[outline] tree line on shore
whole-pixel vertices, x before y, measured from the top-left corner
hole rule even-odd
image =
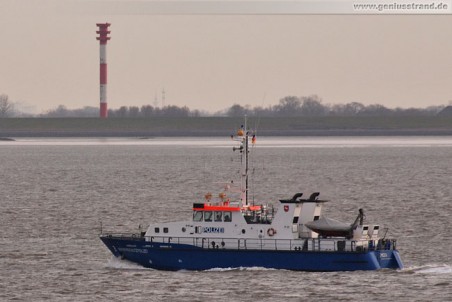
[[[352,102],[344,104],[323,104],[322,99],[315,95],[298,97],[296,96],[287,96],[279,100],[278,104],[265,107],[260,106],[254,107],[247,105],[235,104],[224,110],[213,113],[203,112],[199,110],[191,110],[186,106],[180,107],[173,105],[161,107],[146,105],[140,107],[136,106],[122,106],[117,109],[108,109],[108,116],[112,118],[140,118],[163,117],[188,117],[211,116],[219,116],[240,117],[246,115],[250,116],[273,117],[310,116],[314,116],[318,117],[323,116],[435,116],[447,106],[442,105],[423,108],[388,108],[380,104],[364,105],[358,102]],[[0,117],[12,117],[19,116],[59,118],[64,117],[98,117],[100,108],[87,106],[79,109],[68,109],[65,105],[60,105],[56,108],[38,115],[24,115],[14,109],[14,104],[8,100],[8,96],[4,94],[0,96]]]

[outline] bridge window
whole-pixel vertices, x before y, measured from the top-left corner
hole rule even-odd
[[[167,227],[165,227],[164,229],[163,227],[163,232],[165,233],[169,233],[167,232],[169,231]]]
[[[232,220],[232,212],[228,211],[229,212],[224,212],[224,222],[231,222]]]
[[[155,233],[159,233],[160,231],[159,227],[155,227],[155,230],[154,228]]]
[[[215,214],[215,222],[221,222],[222,220],[222,212],[220,212],[216,211]]]
[[[210,211],[205,211],[204,214],[204,221],[209,222],[213,221],[212,220],[212,214],[214,214]]]
[[[194,211],[193,216],[193,221],[202,221],[203,217],[203,212],[201,211]]]

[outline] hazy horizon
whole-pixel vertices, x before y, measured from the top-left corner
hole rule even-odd
[[[360,102],[365,105],[380,104],[390,108],[423,108],[434,105],[447,105],[452,99],[452,15],[419,15],[403,16],[347,15],[257,15],[230,16],[226,15],[141,15],[103,14],[83,9],[89,1],[44,0],[40,1],[18,0],[3,0],[0,4],[0,36],[2,40],[0,51],[2,71],[0,75],[0,93],[9,95],[10,100],[34,108],[37,113],[63,105],[71,109],[99,105],[99,46],[96,40],[96,22],[111,22],[111,40],[108,45],[108,107],[154,105],[162,106],[161,90],[165,89],[166,97],[165,105],[173,105],[214,112],[227,108],[234,104],[261,106],[275,105],[284,95],[307,96],[315,94],[322,98],[324,104]],[[72,3],[68,10],[61,10],[61,4]],[[79,8],[72,13],[72,7]]]

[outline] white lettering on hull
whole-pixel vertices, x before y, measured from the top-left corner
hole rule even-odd
[[[224,233],[224,228],[222,227],[203,227],[203,232],[206,233]]]
[[[147,254],[148,252],[148,250],[147,249],[133,248],[116,248],[121,252],[125,252],[136,253]]]

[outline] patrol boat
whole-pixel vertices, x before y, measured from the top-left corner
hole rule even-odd
[[[240,197],[235,200],[230,200],[223,191],[215,200],[210,193],[205,194],[203,202],[194,202],[193,207],[193,217],[187,221],[150,224],[146,231],[133,234],[120,234],[102,233],[100,238],[114,256],[136,263],[148,268],[163,270],[206,270],[216,268],[237,268],[256,267],[308,271],[344,271],[390,269],[403,269],[403,264],[396,247],[396,240],[380,236],[380,226],[364,223],[364,211],[360,209],[354,223],[344,223],[322,216],[322,209],[327,200],[319,199],[319,192],[308,194],[306,199],[304,193],[296,193],[291,198],[279,200],[279,205],[250,203],[248,199],[248,173],[249,143],[254,144],[256,139],[252,132],[247,129],[245,119],[245,126],[240,128],[235,136],[230,136],[238,145],[232,149],[240,152],[241,166]]]

